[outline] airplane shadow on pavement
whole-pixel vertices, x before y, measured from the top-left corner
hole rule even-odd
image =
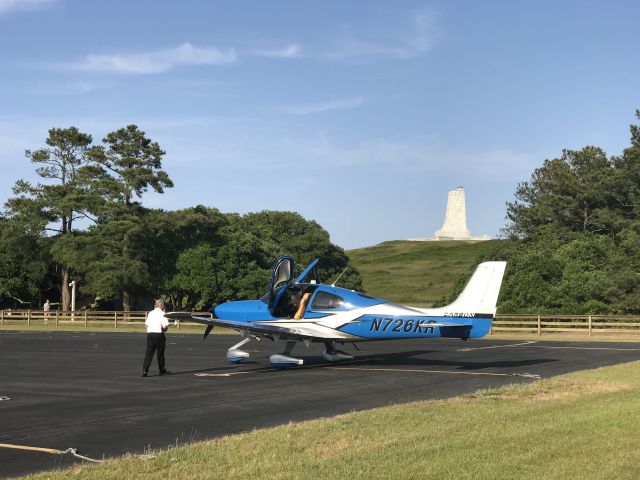
[[[395,368],[402,367],[432,369],[450,369],[454,371],[506,370],[511,371],[515,369],[557,361],[556,359],[546,358],[535,358],[519,360],[500,360],[472,361],[467,359],[451,360],[446,360],[435,358],[423,358],[430,354],[438,355],[443,351],[433,350],[415,350],[406,352],[388,353],[380,353],[365,355],[357,354],[353,360],[334,363],[325,362],[319,355],[309,356],[300,355],[297,357],[304,359],[304,365],[300,367],[286,368],[286,372],[305,371],[330,367],[340,368],[340,366],[351,367],[380,367]],[[176,372],[172,375],[207,373],[237,373],[241,372],[256,373],[282,372],[283,371],[273,367],[266,361],[250,361],[240,364]]]

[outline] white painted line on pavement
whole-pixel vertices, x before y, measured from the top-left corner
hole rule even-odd
[[[598,350],[621,351],[640,351],[640,348],[629,348],[607,347],[589,347],[567,346],[559,346],[537,345],[532,345],[533,348],[559,349],[565,349],[588,350]]]
[[[482,347],[473,347],[457,349],[456,351],[460,351],[461,352],[478,350],[489,349],[503,348],[507,347],[522,346],[530,345],[538,342],[534,341],[528,341],[526,342],[513,344],[501,345],[497,345]]]

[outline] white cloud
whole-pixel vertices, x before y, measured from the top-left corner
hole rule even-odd
[[[325,57],[330,60],[339,61],[353,60],[360,61],[373,61],[381,58],[404,59],[416,56],[417,52],[412,48],[405,44],[386,44],[363,40],[354,37],[350,35],[345,35],[342,39],[337,49],[326,53]]]
[[[335,48],[320,55],[330,61],[345,61],[368,62],[386,59],[403,60],[424,55],[431,51],[434,45],[442,34],[438,23],[439,15],[431,10],[423,10],[413,16],[409,27],[405,25],[396,29],[395,33],[387,34],[385,39],[365,39],[353,34],[348,27],[341,36]]]
[[[198,47],[186,42],[177,47],[161,50],[140,53],[88,54],[82,61],[70,64],[58,65],[69,69],[93,72],[135,74],[156,74],[163,73],[179,66],[210,65],[222,65],[235,63],[241,55],[277,58],[296,58],[300,56],[301,48],[298,44],[291,44],[281,48],[248,50],[243,52],[239,52],[233,48],[222,49],[214,47]]]
[[[268,57],[281,58],[297,58],[301,56],[301,47],[296,44],[292,44],[282,48],[276,49],[255,50],[250,54],[256,56]]]
[[[364,168],[392,172],[405,171],[408,175],[429,173],[434,175],[451,174],[460,175],[473,174],[483,179],[518,178],[525,176],[538,164],[540,156],[534,154],[515,151],[509,148],[497,147],[475,151],[462,149],[442,143],[437,137],[432,135],[412,136],[394,139],[388,138],[377,138],[341,145],[323,133],[314,137],[276,138],[270,141],[264,137],[259,148],[263,153],[263,157],[273,158],[268,167],[288,169],[294,165],[298,171],[303,170],[313,171],[317,168],[325,169],[330,167],[343,168]],[[228,156],[231,158],[252,158],[251,153],[242,151],[246,146]]]
[[[0,15],[10,13],[16,11],[36,10],[46,8],[51,5],[57,2],[59,0],[0,0]]]
[[[353,109],[361,107],[366,103],[366,99],[362,97],[354,97],[356,98],[339,99],[318,103],[292,106],[285,109],[284,112],[291,115],[307,115],[311,114],[337,110]]]
[[[429,52],[433,47],[437,40],[441,37],[442,33],[438,23],[438,14],[431,11],[423,11],[415,15],[413,22],[413,35],[408,39],[406,44],[408,48],[417,54]]]
[[[524,152],[501,146],[487,147],[475,150],[460,147],[443,142],[437,135],[414,135],[391,138],[378,137],[357,141],[341,140],[326,132],[319,132],[314,135],[296,135],[258,120],[222,118],[199,118],[180,123],[177,119],[167,122],[142,121],[137,123],[152,132],[168,152],[167,161],[175,168],[222,168],[226,171],[295,171],[297,175],[313,175],[331,168],[375,172],[403,172],[410,178],[427,174],[438,178],[444,175],[473,175],[480,179],[493,181],[503,179],[526,178],[548,152]]]
[[[26,85],[17,91],[23,95],[36,96],[43,96],[47,97],[54,96],[72,96],[85,95],[100,91],[104,91],[113,88],[113,84],[107,83],[102,81],[94,82],[79,80],[80,81],[62,82],[55,82],[51,81],[47,83],[39,82],[30,85]]]
[[[236,61],[236,52],[232,49],[223,50],[213,47],[196,47],[187,42],[177,47],[163,50],[147,52],[124,54],[88,54],[83,62],[71,65],[71,68],[80,70],[97,72],[112,73],[150,74],[162,73],[181,65],[212,65],[229,64]]]

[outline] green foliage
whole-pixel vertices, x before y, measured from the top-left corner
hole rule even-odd
[[[334,277],[348,266],[348,258],[343,250],[331,243],[327,232],[315,222],[306,220],[295,212],[286,212],[265,211],[244,215],[228,214],[225,222],[219,222],[218,240],[203,238],[196,244],[182,251],[177,261],[175,274],[166,285],[166,289],[176,305],[185,308],[189,307],[198,309],[228,300],[258,298],[267,291],[271,268],[275,259],[283,255],[292,255],[298,266],[298,271],[316,258],[321,258],[320,274],[327,279]],[[343,276],[340,285],[355,288],[361,287],[361,280],[356,268],[350,267],[350,275]]]
[[[36,301],[40,301],[40,290],[48,288],[46,284],[48,268],[48,243],[46,239],[29,231],[24,225],[16,221],[9,221],[0,219],[0,276],[0,302],[8,306],[20,308],[34,308]]]
[[[32,151],[26,150],[25,155],[34,164],[38,165],[36,172],[45,182],[35,185],[23,180],[18,180],[12,190],[16,196],[7,201],[6,206],[11,218],[28,225],[30,230],[39,232],[40,236],[47,232],[54,232],[53,243],[72,233],[77,219],[90,218],[90,214],[103,201],[91,188],[100,172],[93,167],[92,153],[95,149],[91,144],[93,138],[74,127],[64,129],[52,128],[46,140],[47,147]],[[58,268],[59,276],[59,289],[64,310],[69,308],[70,299],[67,286],[69,279],[69,264],[61,263]]]
[[[299,213],[291,212],[264,211],[257,213],[251,213],[240,218],[238,226],[244,231],[253,234],[260,243],[262,250],[266,256],[264,267],[270,269],[274,260],[283,255],[291,255],[295,260],[299,271],[316,258],[322,258],[319,267],[319,274],[324,282],[335,279],[348,265],[349,269],[340,280],[340,285],[346,288],[361,289],[362,285],[359,274],[355,266],[349,264],[349,259],[344,250],[330,242],[329,234],[317,222],[305,220]],[[264,286],[266,290],[268,279],[264,279]]]
[[[512,223],[505,230],[513,236],[528,237],[535,235],[539,228],[552,224],[556,230],[577,231],[599,233],[612,233],[619,230],[618,217],[626,208],[620,202],[621,195],[619,181],[621,173],[601,149],[594,147],[586,147],[580,151],[564,151],[562,157],[545,161],[543,167],[535,169],[530,182],[521,183],[516,192],[516,201],[508,204],[507,216]]]
[[[537,313],[551,312],[573,314],[626,313],[630,307],[628,295],[630,287],[635,288],[636,275],[611,237],[586,233],[577,233],[569,237],[560,238],[550,235],[524,240],[507,240],[498,244],[496,249],[484,256],[480,261],[497,259],[508,260],[507,271],[500,295],[499,311]],[[465,282],[461,281],[452,297],[459,293]]]
[[[225,215],[216,210],[200,206],[195,208],[170,213],[173,219],[181,224],[181,229],[173,229],[173,239],[171,243],[175,257],[173,268],[168,267],[164,270],[167,275],[162,291],[171,298],[173,304],[178,308],[196,308],[201,309],[229,298],[254,298],[258,289],[255,278],[261,273],[260,260],[263,256],[259,249],[259,243],[254,236],[233,228],[237,217],[233,215]]]
[[[13,191],[16,196],[7,202],[9,213],[14,217],[18,217],[35,225],[39,223],[41,230],[47,228],[57,230],[61,235],[72,231],[74,220],[87,214],[91,209],[92,201],[88,186],[90,176],[86,169],[91,164],[92,137],[79,131],[75,126],[65,129],[52,128],[46,141],[48,147],[34,151],[26,150],[25,155],[34,164],[39,165],[35,172],[48,183],[34,185],[23,180],[16,181]]]
[[[74,128],[50,129],[45,148],[25,153],[38,167],[36,171],[43,180],[42,184],[33,185],[23,180],[17,180],[14,190],[16,196],[7,202],[7,212],[12,223],[3,224],[0,239],[0,248],[5,264],[0,270],[0,301],[23,297],[37,303],[51,271],[58,270],[63,309],[69,306],[68,284],[71,273],[80,286],[82,294],[122,303],[125,310],[132,308],[148,308],[154,297],[166,296],[176,308],[206,308],[229,299],[257,298],[265,293],[274,259],[282,255],[293,255],[299,269],[321,256],[320,273],[326,279],[334,278],[349,265],[350,270],[341,278],[340,285],[352,288],[361,288],[361,279],[343,249],[331,243],[327,232],[319,225],[293,212],[262,212],[243,215],[223,214],[216,209],[202,206],[171,212],[144,208],[141,203],[143,194],[150,189],[160,193],[174,185],[162,167],[163,150],[134,124],[105,135],[102,145],[93,145],[91,136]],[[22,226],[21,235],[3,233],[18,224]]]
[[[138,208],[137,215],[121,215],[91,227],[87,231],[68,236],[54,245],[51,251],[56,257],[68,263],[83,280],[83,289],[106,299],[119,298],[123,285],[127,285],[133,294],[146,298],[145,305],[155,296],[166,296],[176,309],[203,309],[230,299],[256,299],[267,291],[271,267],[275,259],[284,252],[297,255],[305,248],[311,258],[327,253],[320,261],[328,275],[333,275],[348,266],[348,258],[342,249],[330,243],[328,234],[317,223],[308,221],[293,212],[265,212],[245,215],[223,214],[214,208],[198,207],[169,212]],[[341,285],[360,286],[361,281],[356,269],[352,267],[350,276],[345,275],[349,283],[341,281]],[[297,224],[291,233],[276,228],[293,219]],[[292,242],[291,235],[301,237]]]
[[[104,188],[116,199],[116,203],[130,205],[135,197],[140,199],[145,191],[150,187],[158,193],[163,193],[164,189],[173,187],[173,183],[166,172],[162,170],[162,157],[166,152],[161,149],[158,143],[152,141],[135,125],[130,125],[108,134],[103,140],[105,147],[100,147],[93,150],[92,155],[93,160],[102,167],[104,175]]]

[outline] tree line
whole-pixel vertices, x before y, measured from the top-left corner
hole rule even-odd
[[[145,208],[141,199],[148,190],[162,193],[174,184],[161,166],[165,151],[134,124],[105,135],[100,144],[95,144],[92,136],[73,127],[50,129],[44,148],[24,152],[40,178],[39,183],[17,180],[0,220],[0,308],[38,308],[46,297],[66,311],[70,308],[69,282],[74,279],[79,286],[85,308],[121,309],[130,310],[148,308],[153,298],[163,296],[176,309],[202,309],[229,299],[257,298],[267,290],[270,269],[275,259],[284,254],[292,255],[301,266],[322,257],[320,275],[327,280],[337,276],[350,263],[344,250],[330,242],[329,234],[317,223],[292,212],[266,211],[242,215],[200,205],[176,211]],[[351,265],[340,284],[352,288],[362,288],[361,277]]]

